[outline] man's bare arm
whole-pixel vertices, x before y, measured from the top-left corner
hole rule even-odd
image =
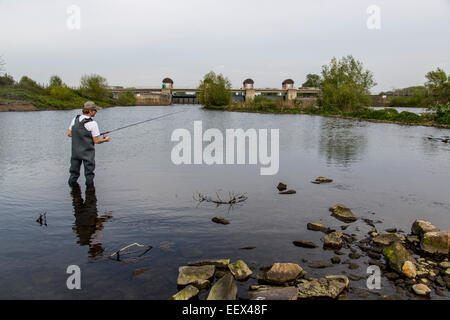
[[[95,144],[99,144],[110,141],[110,137],[108,136],[107,136],[103,138],[102,138],[99,136],[95,137],[93,137],[93,140]]]

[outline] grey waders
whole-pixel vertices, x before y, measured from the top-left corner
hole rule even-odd
[[[70,177],[68,182],[70,186],[74,186],[80,175],[80,168],[83,161],[84,167],[84,172],[86,180],[86,186],[94,186],[95,154],[95,147],[92,135],[84,126],[85,122],[93,121],[90,117],[79,122],[79,116],[77,116],[72,129],[72,151],[70,173]]]

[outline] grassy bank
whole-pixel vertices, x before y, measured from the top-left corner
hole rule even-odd
[[[450,128],[450,113],[444,115],[438,116],[432,113],[422,114],[420,115],[406,111],[400,112],[391,108],[380,110],[374,110],[370,108],[366,108],[362,107],[352,111],[342,111],[337,109],[317,107],[310,108],[306,108],[293,104],[271,103],[254,103],[250,104],[237,103],[227,106],[207,106],[206,109],[214,110],[240,112],[266,113],[279,114],[301,114],[316,115],[368,121],[379,122],[392,123],[408,125],[416,125],[433,126],[446,128]]]

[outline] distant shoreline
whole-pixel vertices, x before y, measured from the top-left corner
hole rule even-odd
[[[212,106],[208,107],[203,107],[208,110],[218,111],[233,112],[253,113],[268,114],[297,114],[315,116],[329,117],[334,118],[339,118],[351,120],[364,121],[378,123],[387,123],[400,125],[415,126],[433,127],[445,129],[450,129],[450,125],[441,124],[434,122],[425,122],[419,123],[403,122],[388,120],[373,119],[369,119],[347,116],[343,115],[329,114],[311,113],[303,111],[296,109],[290,109],[280,110],[280,112],[257,110],[253,108],[243,108],[217,107]]]

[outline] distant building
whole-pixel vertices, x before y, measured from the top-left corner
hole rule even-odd
[[[253,89],[254,87],[254,81],[251,79],[246,79],[243,83],[243,89]]]
[[[282,89],[285,90],[290,89],[294,89],[294,81],[292,79],[288,79],[284,81],[283,81],[282,85]]]
[[[164,78],[166,79],[163,79],[162,84],[162,88],[168,88],[172,89],[173,87],[173,83],[174,83],[172,79],[168,78]]]

